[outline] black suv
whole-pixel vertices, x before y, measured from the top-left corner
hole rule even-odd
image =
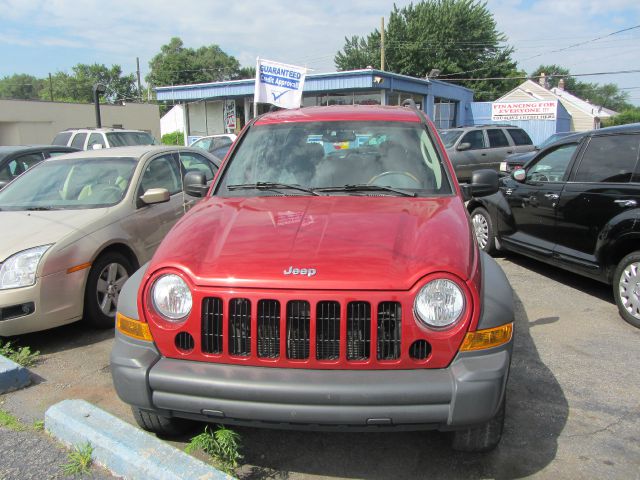
[[[571,136],[559,141],[540,151],[525,167],[501,179],[498,193],[488,197],[471,199],[468,206],[479,247],[490,253],[497,248],[520,253],[612,285],[615,299],[623,319],[640,329],[640,123],[591,131],[582,136]]]

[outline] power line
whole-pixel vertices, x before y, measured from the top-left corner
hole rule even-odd
[[[510,80],[525,79],[540,78],[541,76],[530,77],[528,76],[514,76],[510,77],[495,77],[473,78],[465,78],[447,79],[448,82],[469,81],[499,80]],[[564,77],[582,77],[587,76],[610,75],[619,74],[640,73],[640,69],[635,70],[626,70],[620,71],[600,72],[576,74],[561,75]]]

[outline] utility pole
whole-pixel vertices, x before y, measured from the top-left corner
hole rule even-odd
[[[380,51],[381,61],[381,70],[384,71],[385,69],[385,32],[384,21],[384,17],[382,17],[381,20],[381,47]]]
[[[142,99],[141,80],[140,66],[139,61],[139,57],[136,57],[137,69],[137,79],[138,95],[140,99],[141,101]]]
[[[48,75],[49,81],[50,99],[52,102],[54,101],[53,94],[52,77],[50,72]]]

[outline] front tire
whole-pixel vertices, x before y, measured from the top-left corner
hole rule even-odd
[[[624,257],[619,263],[615,271],[613,278],[613,294],[621,316],[625,321],[637,328],[640,328],[640,251],[635,251]]]
[[[491,218],[487,210],[481,207],[476,207],[471,214],[471,219],[474,232],[479,248],[489,254],[493,254],[495,251],[495,234]]]
[[[180,419],[169,417],[164,417],[151,412],[148,412],[132,406],[131,408],[134,418],[139,426],[144,430],[150,432],[163,436],[172,437],[182,435],[194,429],[194,422],[187,420]]]
[[[85,291],[84,319],[87,323],[96,328],[105,329],[114,327],[117,303],[122,286],[134,271],[132,264],[125,256],[117,252],[105,252],[93,264],[90,270]]]
[[[502,434],[504,425],[506,398],[505,396],[498,411],[494,417],[485,423],[481,425],[453,432],[452,448],[457,451],[468,452],[487,452],[494,449],[500,441]]]

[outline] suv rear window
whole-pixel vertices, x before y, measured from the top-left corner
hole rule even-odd
[[[72,141],[71,146],[76,148],[83,149],[84,145],[84,142],[87,135],[86,133],[77,133],[74,137]]]
[[[640,135],[610,135],[591,138],[589,143],[576,172],[574,182],[603,182],[626,183],[630,181],[637,162],[640,139]]]
[[[516,146],[525,145],[532,145],[533,143],[529,136],[524,130],[520,129],[507,129],[514,142]]]
[[[507,138],[503,131],[499,129],[488,129],[487,134],[489,138],[489,143],[491,148],[508,147],[509,143]]]
[[[67,146],[68,144],[69,139],[71,138],[72,132],[62,132],[58,134],[57,134],[53,140],[51,145],[54,145]]]

